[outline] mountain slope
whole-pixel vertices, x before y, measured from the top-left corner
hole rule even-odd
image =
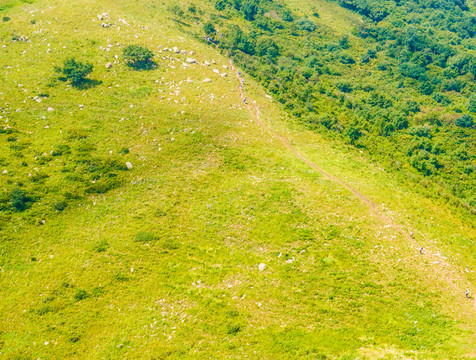
[[[463,295],[466,287],[474,286],[474,228],[444,203],[419,194],[419,185],[399,179],[366,160],[359,151],[328,140],[296,123],[244,72],[247,107],[240,98],[239,83],[227,58],[192,36],[195,30],[173,20],[165,5],[150,3],[75,1],[40,1],[11,8],[1,30],[1,95],[3,119],[1,176],[5,199],[1,214],[0,351],[4,358],[259,358],[334,358],[379,357],[460,358],[474,355],[474,304]],[[93,87],[79,90],[57,80],[53,67],[69,56],[94,62]],[[119,59],[124,46],[135,42],[153,49],[158,69],[132,72]],[[11,192],[22,188],[31,199],[23,212],[12,211]],[[323,176],[288,149],[286,143],[337,180]],[[378,206],[370,207],[345,186],[351,187]],[[30,42],[12,41],[13,33],[30,38]],[[177,46],[188,54],[163,50]],[[417,245],[425,246],[425,254],[420,256]],[[198,64],[187,64],[186,58],[195,58]],[[414,242],[407,237],[412,229]]]

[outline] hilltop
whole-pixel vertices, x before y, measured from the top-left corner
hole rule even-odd
[[[366,76],[367,70],[338,65],[316,62],[311,73],[324,90],[311,108],[297,93],[274,90],[272,51],[252,55],[231,46],[230,31],[254,33],[257,19],[246,19],[226,1],[220,11],[214,2],[192,3],[65,0],[10,1],[1,6],[0,49],[0,175],[2,190],[0,201],[0,355],[5,359],[110,358],[318,358],[475,358],[475,300],[464,297],[466,288],[475,293],[475,223],[469,200],[447,189],[443,174],[425,175],[406,164],[397,169],[390,167],[391,147],[376,156],[370,145],[389,147],[388,139],[374,136],[370,127],[351,143],[345,109],[338,102],[342,94],[336,92],[332,72],[342,72],[345,81]],[[267,33],[282,53],[286,44],[298,47],[320,35],[324,41],[340,42],[347,35],[349,57],[367,50],[368,42],[353,33],[354,25],[363,21],[360,13],[331,2],[267,2],[276,22],[286,16],[311,19],[316,28],[312,35],[297,29],[297,35]],[[83,86],[73,86],[56,71],[69,58],[94,65]],[[152,50],[154,66],[136,71],[122,60],[123,48],[136,44]],[[474,130],[449,123],[443,129],[431,128],[434,139],[450,128],[466,138],[467,156],[458,167],[474,160]],[[467,95],[474,83],[465,73],[465,92],[446,95],[466,114]],[[288,57],[286,71],[301,78],[289,80],[302,82],[301,59]],[[390,97],[393,85],[384,74],[372,72],[384,84],[375,91]],[[204,39],[207,22],[224,34],[222,39]],[[471,171],[464,179],[468,193],[474,184]],[[432,100],[418,93],[417,99],[426,107]],[[407,119],[412,126],[418,126],[421,114]],[[320,115],[318,123],[308,125],[311,113]],[[428,194],[438,188],[445,194]],[[421,136],[396,133],[396,137]]]

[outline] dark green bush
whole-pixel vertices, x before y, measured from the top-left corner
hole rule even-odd
[[[10,200],[12,205],[15,210],[20,212],[26,210],[29,206],[29,202],[30,204],[31,200],[23,189],[16,187],[10,194]]]
[[[312,32],[316,30],[317,28],[317,26],[310,20],[306,18],[302,18],[296,21],[296,25],[302,30],[309,31],[307,32]]]
[[[154,55],[147,47],[138,45],[127,45],[123,50],[122,56],[127,65],[134,68],[139,69],[149,68],[153,64],[152,59]]]
[[[56,71],[61,73],[70,81],[73,86],[77,86],[81,84],[85,81],[86,76],[92,72],[93,68],[92,63],[83,63],[78,61],[73,58],[69,58],[64,61],[62,68],[56,68]]]
[[[215,38],[214,37],[216,33],[214,24],[211,22],[209,21],[204,24],[203,29],[206,35],[207,36],[213,38]]]
[[[60,202],[56,202],[54,206],[56,210],[61,212],[62,211],[67,207],[67,203],[64,201],[58,201]]]
[[[82,289],[78,289],[73,296],[73,299],[76,301],[80,301],[85,299],[89,296],[88,295],[86,291]]]
[[[457,119],[456,119],[455,123],[458,127],[462,127],[467,128],[471,127],[474,125],[473,118],[472,116],[468,114],[464,114],[463,116]]]
[[[160,238],[155,234],[152,233],[141,231],[135,234],[135,241],[149,243],[147,242],[152,242],[157,240]]]

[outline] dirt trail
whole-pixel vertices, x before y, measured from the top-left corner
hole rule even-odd
[[[248,100],[245,105],[252,115],[257,124],[277,139],[287,148],[291,151],[302,161],[312,168],[318,171],[326,178],[339,184],[351,192],[365,203],[375,215],[379,217],[399,232],[415,246],[419,248],[420,246],[410,234],[410,231],[405,230],[402,226],[398,224],[392,219],[383,213],[378,209],[378,205],[359,192],[354,188],[337,177],[330,174],[310,160],[308,159],[295,148],[291,144],[284,136],[277,132],[261,121],[259,108],[255,104]],[[432,257],[436,263],[441,265],[441,270],[444,270],[446,280],[453,289],[456,294],[465,296],[462,289],[469,288],[467,282],[461,279],[455,270],[451,270],[451,265],[437,252],[433,254],[425,252],[425,255]],[[233,62],[230,59],[230,67],[234,72],[240,83],[239,91],[242,102],[245,98],[245,93],[241,82],[242,78],[234,66]],[[472,299],[473,307],[476,311],[476,299]],[[419,231],[423,238],[428,244],[428,239]],[[455,279],[460,283],[456,285]],[[413,233],[416,231],[412,229]]]

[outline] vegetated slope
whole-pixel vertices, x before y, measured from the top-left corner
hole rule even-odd
[[[474,117],[476,109],[475,85],[476,63],[474,32],[476,27],[472,9],[464,2],[415,2],[411,1],[393,2],[342,1],[338,3],[364,16],[360,19],[343,8],[322,1],[306,2],[294,0],[287,2],[260,1],[256,0],[230,1],[212,1],[209,11],[212,24],[220,29],[220,34],[213,39],[272,92],[288,111],[311,128],[348,142],[362,149],[390,169],[421,178],[422,183],[431,184],[429,193],[444,193],[449,202],[460,202],[469,214],[474,215],[475,208],[474,197],[476,180],[474,171],[475,143]]]
[[[1,29],[1,99],[2,107],[1,160],[2,202],[0,230],[1,251],[0,352],[3,358],[202,358],[245,357],[275,358],[396,357],[459,357],[474,355],[474,307],[464,296],[464,287],[474,286],[473,229],[437,201],[430,201],[397,180],[365,161],[358,152],[327,141],[295,124],[244,74],[247,100],[256,100],[262,121],[287,138],[302,154],[380,204],[375,212],[343,186],[320,175],[260,127],[239,98],[239,83],[230,70],[228,59],[186,34],[200,30],[206,20],[204,6],[187,7],[179,19],[160,3],[61,1],[54,4],[41,0],[29,6],[13,7]],[[69,57],[92,62],[95,67],[85,88],[74,88],[59,79],[53,69]],[[138,43],[154,51],[157,69],[133,71],[119,59],[124,46]],[[416,242],[425,246],[425,256],[420,256],[414,243],[380,216],[383,212],[404,228],[415,232]],[[163,50],[176,46],[188,54]]]

